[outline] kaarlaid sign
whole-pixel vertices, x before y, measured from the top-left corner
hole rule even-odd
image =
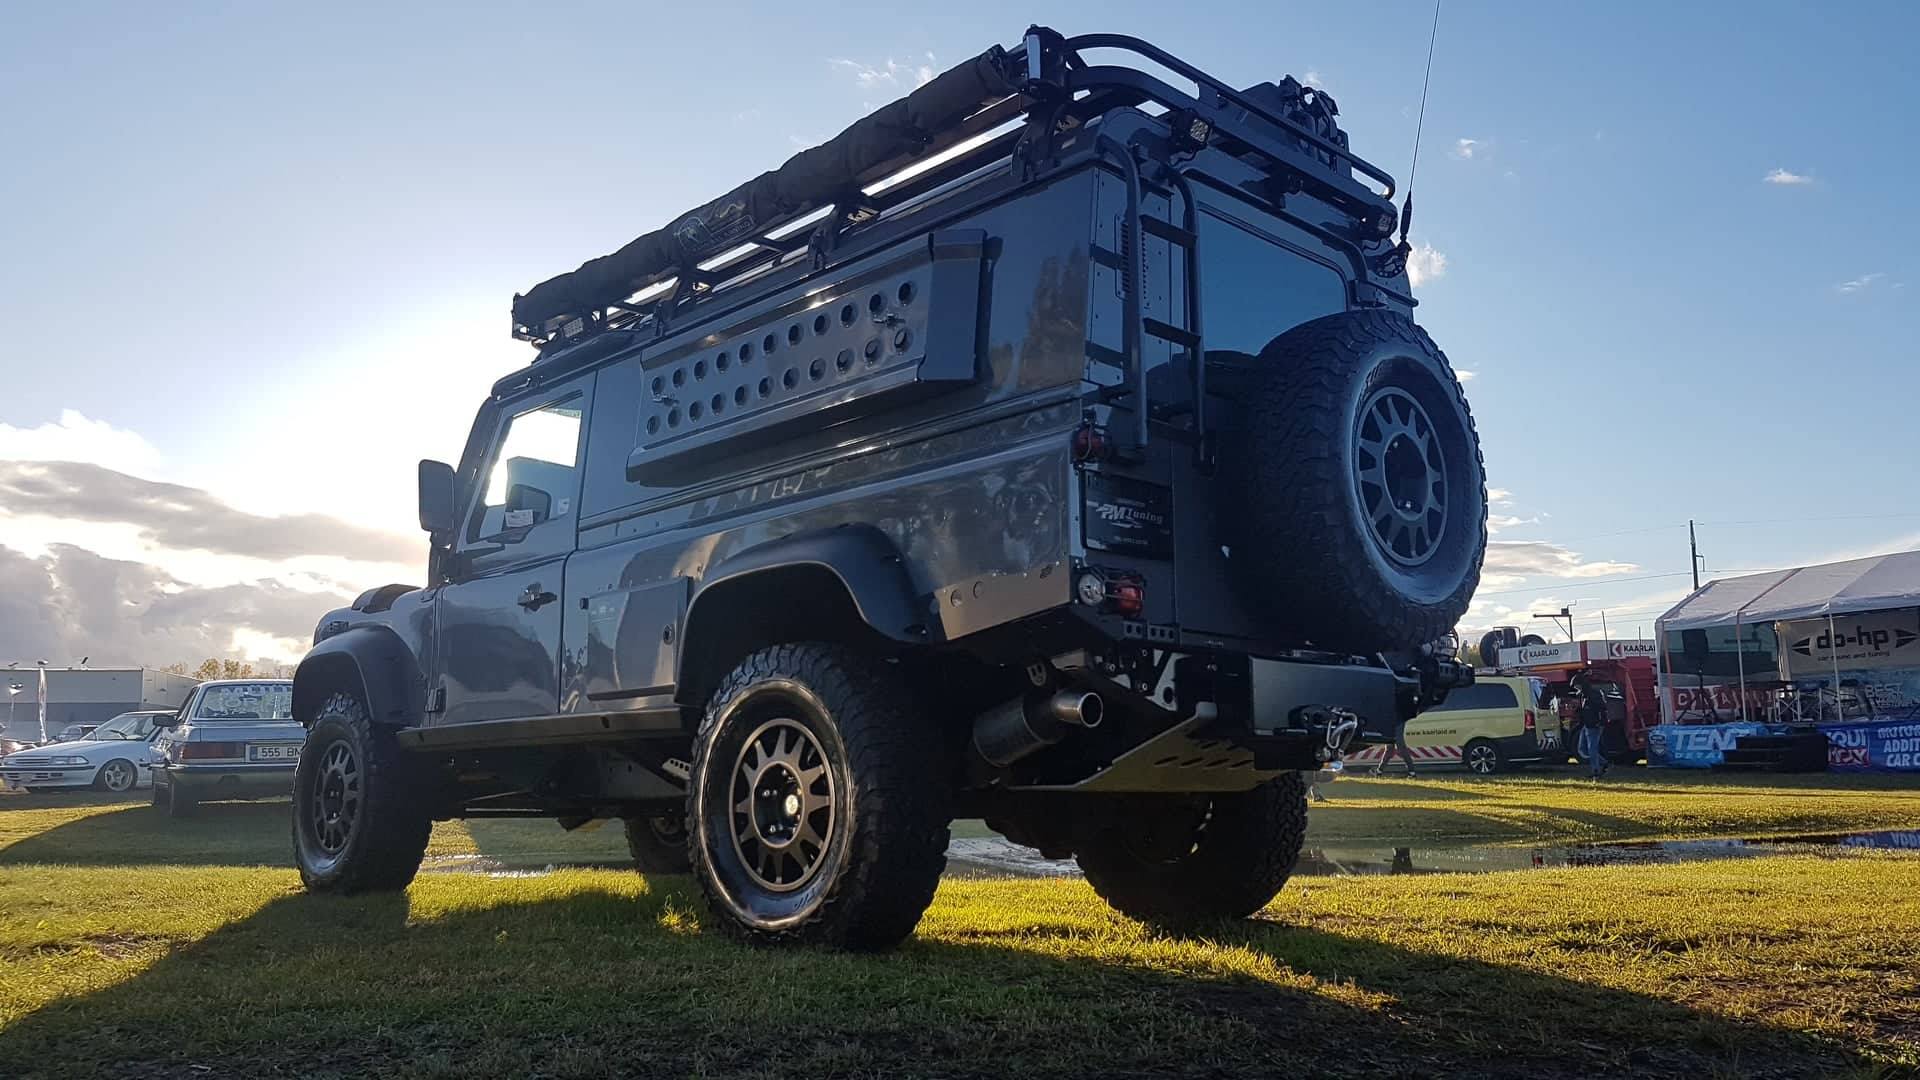
[[[1627,640],[1590,640],[1543,645],[1509,647],[1501,650],[1501,661],[1504,666],[1524,667],[1562,665],[1637,658],[1654,659],[1656,652],[1655,642],[1644,639]]]
[[[1836,668],[1846,671],[1912,667],[1920,666],[1920,609],[1906,609],[1776,623],[1784,679],[1830,675]]]

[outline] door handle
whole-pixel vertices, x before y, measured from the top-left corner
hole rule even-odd
[[[517,603],[527,610],[532,611],[558,599],[556,594],[550,591],[544,591],[540,584],[536,582],[527,586],[520,595]]]

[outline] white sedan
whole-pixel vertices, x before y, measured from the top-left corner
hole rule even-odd
[[[151,784],[152,741],[157,729],[156,718],[173,716],[170,711],[124,713],[101,725],[81,739],[18,751],[0,760],[0,780],[7,788],[33,791],[90,786],[103,791],[120,793]]]

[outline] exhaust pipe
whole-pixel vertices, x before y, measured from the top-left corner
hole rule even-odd
[[[1063,739],[1074,728],[1091,729],[1099,726],[1103,718],[1104,704],[1099,694],[1088,690],[1069,689],[1057,692],[1048,697],[1015,698],[980,715],[973,724],[973,746],[982,758],[996,766],[1005,767]]]

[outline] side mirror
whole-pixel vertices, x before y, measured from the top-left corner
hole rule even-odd
[[[177,727],[183,718],[177,713],[169,715],[157,716],[153,720],[155,736],[165,730]]]
[[[420,526],[432,536],[437,544],[451,537],[454,531],[454,498],[455,472],[449,464],[433,460],[421,460],[418,466],[418,513]]]

